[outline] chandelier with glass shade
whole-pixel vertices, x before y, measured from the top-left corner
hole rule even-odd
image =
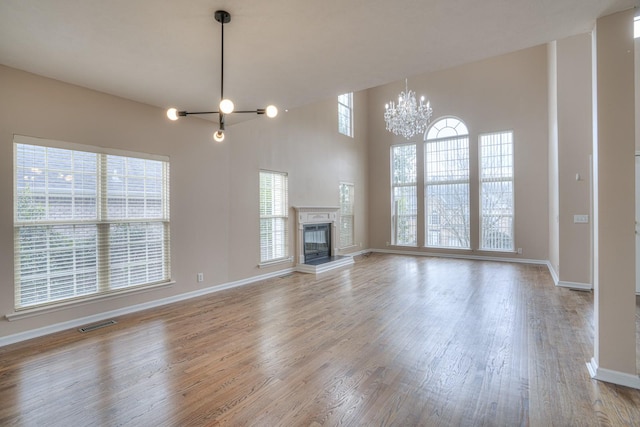
[[[418,103],[415,96],[415,92],[408,89],[408,83],[405,78],[405,91],[400,93],[397,105],[392,101],[385,105],[385,110],[384,117],[386,124],[386,129],[396,135],[400,135],[408,139],[415,135],[424,133],[426,130],[433,112],[429,101],[426,102],[423,95]]]
[[[278,115],[278,109],[274,105],[270,105],[264,108],[253,110],[235,110],[234,104],[230,99],[224,98],[224,24],[230,23],[231,17],[230,13],[223,10],[217,10],[214,15],[215,20],[221,24],[221,68],[220,91],[220,101],[218,105],[219,111],[203,111],[197,112],[179,111],[175,108],[169,108],[166,113],[168,118],[173,121],[178,120],[179,117],[183,117],[191,115],[218,114],[219,128],[213,135],[213,139],[217,142],[221,142],[224,140],[225,120],[225,116],[234,113],[252,113],[260,115],[266,114],[270,119]]]

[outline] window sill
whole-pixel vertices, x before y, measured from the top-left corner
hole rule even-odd
[[[289,263],[293,262],[293,256],[289,256],[291,257],[264,262],[258,264],[258,268],[267,268],[276,265],[282,264]]]
[[[167,282],[129,289],[125,289],[106,294],[102,294],[80,299],[76,299],[48,305],[31,308],[22,309],[5,315],[5,318],[9,321],[19,320],[77,307],[101,301],[119,298],[124,296],[156,290],[160,288],[171,286],[177,282],[172,280]]]

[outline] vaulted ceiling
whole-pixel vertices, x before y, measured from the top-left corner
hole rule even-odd
[[[0,0],[0,63],[12,67],[163,108],[173,106],[194,111],[214,108],[219,100],[220,56],[220,25],[214,19],[214,12],[220,8],[231,13],[231,22],[225,26],[225,94],[234,100],[238,109],[252,109],[275,103],[280,109],[297,107],[349,91],[357,91],[426,72],[437,70],[522,49],[591,30],[598,17],[633,7],[638,0],[380,0],[186,0]]]

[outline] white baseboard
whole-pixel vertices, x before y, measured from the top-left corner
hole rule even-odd
[[[554,282],[555,286],[558,286],[559,280],[558,274],[557,273],[553,267],[552,263],[548,260],[547,259],[546,264]]]
[[[593,289],[593,287],[591,284],[587,283],[572,282],[566,281],[558,281],[556,284],[557,287],[564,287],[572,289],[583,290],[589,290],[589,291]]]
[[[293,268],[286,269],[249,278],[205,288],[190,292],[126,307],[68,321],[3,337],[0,337],[0,347],[58,332],[79,327],[111,318],[128,314],[173,303],[244,285],[267,279],[284,275],[293,272]]]
[[[600,368],[593,357],[591,361],[586,363],[588,371],[589,371],[591,378],[601,381],[615,384],[637,389],[640,389],[640,378],[636,375]]]
[[[545,265],[549,262],[545,260],[526,259],[518,258],[496,257],[488,256],[461,254],[440,253],[434,252],[412,251],[389,249],[371,249],[366,252],[386,253],[390,254],[411,255],[430,257],[450,258],[476,260],[506,262]]]

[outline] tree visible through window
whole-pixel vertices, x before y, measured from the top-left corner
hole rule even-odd
[[[275,261],[286,258],[288,254],[288,181],[286,173],[266,171],[260,171],[259,185],[260,235],[260,262],[268,262]]]
[[[433,124],[428,132],[425,144],[425,206],[427,215],[426,240],[426,245],[433,247],[470,248],[469,168],[469,147],[468,132],[464,123],[455,118],[445,118]]]
[[[514,251],[513,227],[513,131],[507,131],[481,135],[479,140],[480,146],[480,191],[481,213],[480,217],[481,233],[480,248],[485,250]]]
[[[417,246],[417,193],[416,144],[394,145],[391,150],[392,206],[392,244],[396,245],[413,246]]]

